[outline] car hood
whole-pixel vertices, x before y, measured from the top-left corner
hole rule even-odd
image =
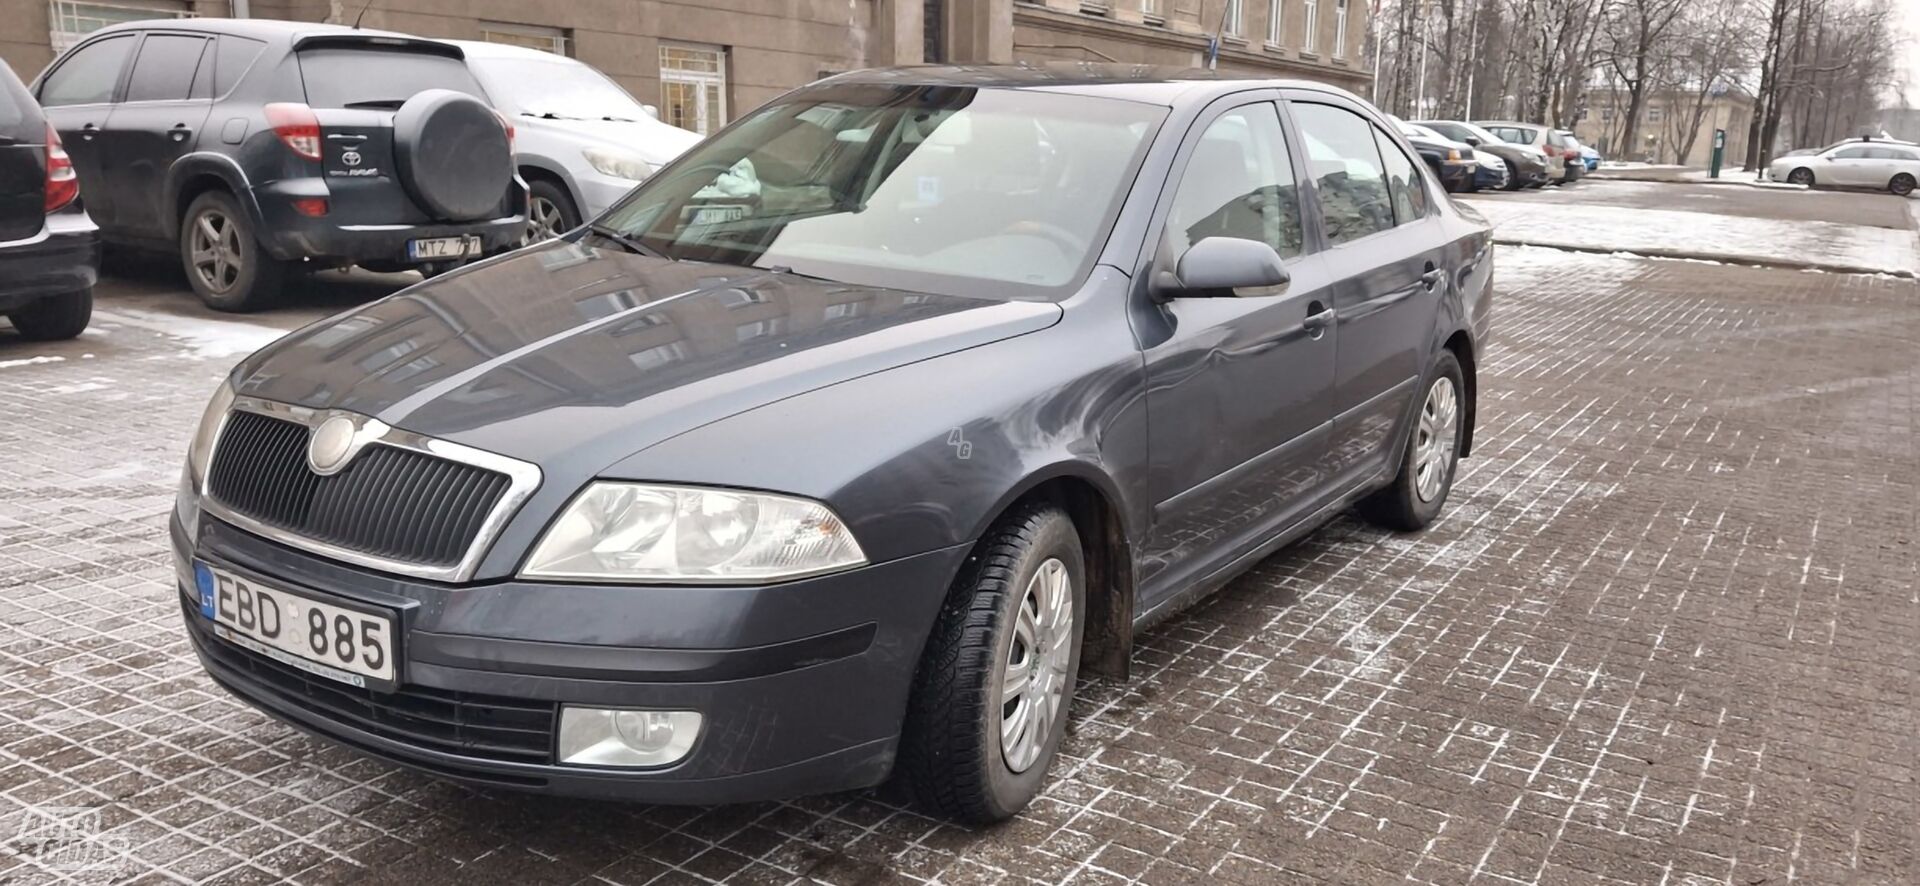
[[[553,133],[573,140],[637,154],[651,164],[660,165],[673,159],[701,140],[700,135],[651,118],[639,120],[593,120],[564,118],[552,119],[522,114],[516,120],[516,125],[528,130]]]
[[[1057,304],[931,294],[835,283],[754,268],[657,259],[560,240],[514,253],[425,283],[297,331],[242,362],[233,378],[241,394],[318,409],[341,409],[375,417],[393,426],[545,465],[561,460],[590,472],[678,434],[756,407],[860,376],[1046,328],[1062,316]]]

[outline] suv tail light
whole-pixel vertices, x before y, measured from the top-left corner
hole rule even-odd
[[[46,129],[46,150],[45,212],[52,213],[72,203],[79,196],[79,184],[75,168],[53,127],[49,124]]]
[[[297,103],[271,103],[264,106],[263,111],[267,121],[281,141],[295,154],[308,160],[317,161],[322,160],[321,143],[321,128],[317,117],[308,105]]]

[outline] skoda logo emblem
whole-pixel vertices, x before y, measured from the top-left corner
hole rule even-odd
[[[357,428],[350,418],[336,415],[325,420],[312,430],[307,447],[307,459],[310,467],[314,472],[324,475],[333,473],[343,468],[353,453]]]

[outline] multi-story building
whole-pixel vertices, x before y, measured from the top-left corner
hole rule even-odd
[[[0,0],[0,54],[25,80],[38,72],[63,48],[91,30],[120,21],[173,16],[239,16],[352,23],[433,37],[495,40],[533,46],[578,58],[610,74],[669,121],[705,133],[783,91],[829,73],[879,65],[1069,59],[1182,66],[1203,64],[1212,34],[1222,33],[1218,63],[1221,71],[1321,80],[1366,93],[1371,69],[1360,61],[1369,5],[1361,0],[557,0],[543,4],[517,0]]]
[[[1725,165],[1737,166],[1743,161],[1752,115],[1752,95],[1730,84],[1703,96],[1694,90],[1656,90],[1645,97],[1633,145],[1622,144],[1629,98],[1626,91],[1602,88],[1589,92],[1586,114],[1572,130],[1582,143],[1594,146],[1610,159],[1707,167],[1710,162],[1714,129],[1726,129]]]

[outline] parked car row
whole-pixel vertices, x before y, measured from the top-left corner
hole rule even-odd
[[[257,20],[195,19],[136,22],[101,29],[57,57],[30,90],[58,137],[31,141],[64,147],[91,219],[108,247],[176,250],[195,293],[215,309],[241,311],[269,305],[291,271],[353,265],[378,271],[417,270],[429,276],[570,228],[602,210],[699,137],[661,122],[612,81],[577,61],[527,49],[430,40],[403,34],[318,24]]]
[[[1391,118],[1450,192],[1489,190],[1515,190],[1573,183],[1598,166],[1599,153],[1580,144],[1570,132],[1533,124],[1493,121],[1477,123],[1443,120],[1405,121]]]
[[[1897,196],[1911,195],[1920,184],[1920,145],[1899,140],[1861,137],[1846,139],[1819,149],[1806,149],[1788,152],[1773,161],[1767,171],[1769,179],[1810,187],[1823,186],[1885,190]]]

